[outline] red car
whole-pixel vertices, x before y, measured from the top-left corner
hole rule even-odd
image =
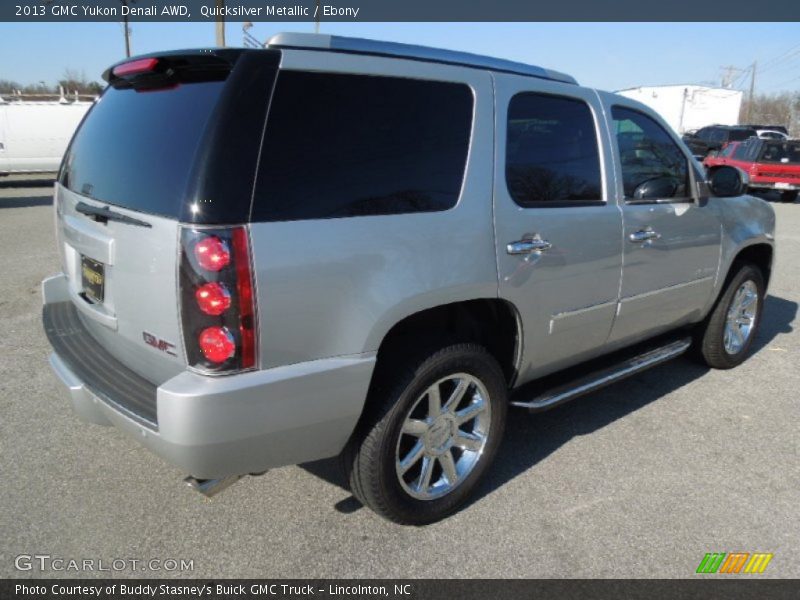
[[[718,154],[706,157],[703,163],[711,171],[715,167],[724,165],[735,166],[748,173],[750,180],[749,188],[754,191],[761,190],[773,190],[780,191],[783,202],[793,202],[797,199],[800,188],[800,140],[776,140],[751,137],[747,140],[730,142],[723,147]]]

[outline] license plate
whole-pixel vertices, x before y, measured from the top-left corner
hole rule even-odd
[[[792,184],[784,182],[776,182],[773,186],[777,189],[790,189],[793,187]]]
[[[81,276],[83,292],[88,299],[97,303],[102,303],[104,298],[104,283],[105,279],[104,274],[104,264],[84,256],[81,256]]]

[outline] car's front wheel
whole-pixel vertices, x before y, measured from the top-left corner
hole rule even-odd
[[[476,344],[458,344],[441,348],[394,365],[390,370],[383,364],[371,392],[367,415],[343,455],[353,494],[365,505],[386,518],[399,523],[421,525],[436,521],[454,512],[465,502],[494,457],[504,429],[507,406],[506,382],[497,361],[484,349]]]
[[[713,310],[699,331],[699,348],[702,358],[707,365],[713,368],[726,369],[737,366],[744,361],[756,336],[761,319],[765,294],[765,283],[760,269],[751,263],[742,263],[734,273]]]
[[[792,191],[785,191],[781,193],[781,201],[787,203],[792,203],[796,201],[798,196],[798,190]]]

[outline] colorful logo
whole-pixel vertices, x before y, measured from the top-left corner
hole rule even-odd
[[[763,573],[774,555],[770,553],[706,553],[704,557],[697,568],[696,573],[707,574],[722,573],[729,574],[750,573],[748,574]]]

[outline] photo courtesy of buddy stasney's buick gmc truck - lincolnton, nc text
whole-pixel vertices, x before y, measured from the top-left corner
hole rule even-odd
[[[78,129],[64,157],[55,190],[56,237],[62,272],[43,283],[45,329],[53,348],[50,364],[68,390],[75,412],[83,421],[116,426],[183,471],[192,485],[210,495],[241,476],[285,465],[339,456],[354,496],[376,512],[399,523],[422,524],[440,519],[461,507],[493,462],[509,409],[543,410],[689,351],[712,368],[733,368],[745,359],[758,330],[773,261],[775,213],[767,202],[747,195],[748,174],[723,164],[709,178],[687,148],[652,110],[631,99],[579,86],[572,77],[549,69],[464,53],[316,34],[280,34],[264,49],[212,49],[161,53],[128,59],[104,73],[108,86]]]

